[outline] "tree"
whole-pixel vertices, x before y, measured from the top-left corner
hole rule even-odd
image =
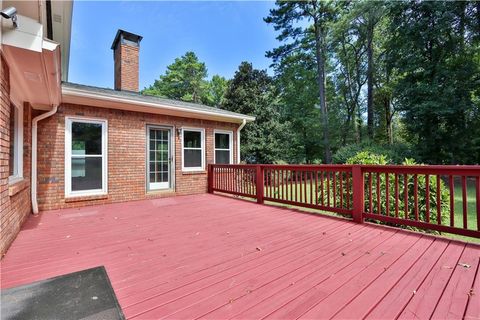
[[[388,44],[390,63],[400,76],[393,90],[396,97],[398,106],[403,115],[408,136],[421,156],[422,161],[430,163],[480,163],[480,98],[480,44],[474,33],[478,27],[475,8],[476,4],[472,2],[426,2],[396,2],[390,4],[391,23],[389,28],[390,40]]]
[[[207,93],[208,84],[206,80],[207,74],[207,69],[204,63],[199,61],[198,57],[192,52],[188,52],[180,58],[175,59],[174,63],[168,66],[165,74],[160,76],[159,80],[155,80],[154,84],[142,91],[143,94],[154,95],[190,102],[203,103]]]
[[[316,62],[315,66],[317,74],[316,78],[318,86],[318,95],[321,114],[324,150],[325,154],[324,159],[326,163],[331,163],[331,151],[328,113],[326,95],[326,74],[327,44],[326,40],[329,29],[329,23],[335,19],[335,7],[331,2],[314,0],[293,2],[287,1],[276,1],[276,9],[271,9],[269,16],[264,20],[268,23],[273,24],[276,31],[281,31],[277,39],[282,42],[290,41],[268,52],[267,56],[273,58],[275,64],[292,54],[313,49],[315,54]],[[306,27],[302,27],[299,23],[305,20],[311,24]]]
[[[221,107],[224,101],[224,97],[228,86],[228,81],[223,77],[218,75],[214,75],[208,83],[206,93],[203,99],[204,103],[211,106],[217,107]]]
[[[254,116],[257,117],[255,121],[246,125],[241,134],[241,148],[242,160],[252,163],[272,163],[282,159],[283,151],[283,146],[285,139],[285,124],[280,124],[280,114],[278,110],[278,97],[271,78],[264,70],[260,70],[254,69],[251,63],[246,62],[242,62],[239,67],[230,83],[224,98],[223,108],[227,110]]]

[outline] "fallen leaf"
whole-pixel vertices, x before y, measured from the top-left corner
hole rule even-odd
[[[471,265],[464,263],[458,263],[458,265],[463,267],[466,268],[470,268],[471,266]]]
[[[262,251],[262,250],[260,247],[256,247],[257,252],[258,251]]]
[[[344,256],[347,254],[343,252],[341,253],[343,257]]]

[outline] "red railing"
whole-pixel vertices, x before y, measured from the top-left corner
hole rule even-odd
[[[480,166],[387,166],[365,165],[209,165],[209,192],[227,193],[256,199],[259,204],[267,201],[317,209],[337,213],[351,217],[355,221],[360,223],[367,219],[399,226],[404,226],[480,238]]]

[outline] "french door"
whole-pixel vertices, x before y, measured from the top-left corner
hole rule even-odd
[[[147,190],[154,190],[167,189],[171,187],[171,169],[172,165],[171,146],[171,142],[172,130],[169,128],[149,126],[147,128],[148,141],[147,146]]]

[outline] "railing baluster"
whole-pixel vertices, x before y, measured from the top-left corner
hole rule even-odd
[[[350,176],[348,170],[346,173],[346,208],[349,209],[350,209],[350,194],[351,196],[350,189]]]
[[[324,172],[322,169],[321,174],[321,203],[323,207],[325,203],[324,200]]]
[[[425,189],[426,187],[425,194],[426,212],[426,222],[429,223],[430,221],[430,181],[428,173],[425,177]]]
[[[399,216],[399,178],[397,173],[395,173],[395,217],[398,218]]]
[[[468,229],[467,214],[467,189],[466,176],[462,175],[462,195],[463,213],[463,227],[464,229]]]
[[[389,205],[390,207],[390,202],[389,195],[390,197],[389,188],[389,175],[386,171],[385,176],[385,181],[386,199],[386,215],[389,216],[390,216],[390,210]]]
[[[343,207],[343,199],[344,195],[343,188],[343,173],[341,170],[339,173],[339,180],[340,196],[340,204],[339,204],[342,209]]]
[[[337,190],[336,186],[337,182],[336,173],[335,171],[331,172],[333,173],[333,201],[332,206],[335,207],[336,207],[336,188]]]
[[[436,177],[436,193],[437,199],[436,203],[437,209],[437,224],[440,225],[442,224],[441,209],[441,178],[438,174]]]
[[[405,219],[409,219],[408,204],[408,174],[404,174],[404,203]]]
[[[327,190],[327,206],[331,207],[330,206],[330,171],[325,172],[327,173],[327,182],[326,180],[327,186],[326,185]]]
[[[372,174],[370,171],[368,174],[368,211],[369,213],[373,213],[373,194],[372,189],[373,183],[372,178],[373,180]]]
[[[315,172],[315,204],[318,205],[318,172],[317,170],[313,171]]]
[[[377,214],[381,214],[381,199],[380,182],[380,173],[377,173],[376,175],[377,189],[376,187],[377,197]]]
[[[415,220],[418,221],[419,219],[418,199],[418,178],[416,173],[414,176],[414,206]]]
[[[310,202],[308,203],[313,204],[313,172],[311,171],[309,171],[310,175]]]
[[[455,223],[454,222],[455,211],[454,206],[454,182],[453,175],[449,175],[449,181],[450,199],[450,226],[453,227],[454,227]]]

